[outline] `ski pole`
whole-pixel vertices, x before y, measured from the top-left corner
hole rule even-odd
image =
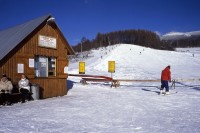
[[[172,80],[171,90],[174,85],[174,90],[175,88],[175,80]]]

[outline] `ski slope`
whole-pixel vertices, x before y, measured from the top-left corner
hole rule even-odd
[[[135,79],[159,79],[161,71],[168,65],[172,65],[171,66],[172,75],[173,79],[192,79],[199,78],[200,68],[200,51],[196,51],[199,53],[195,53],[195,57],[193,57],[193,53],[189,52],[183,52],[169,51],[157,50],[149,48],[134,45],[124,44],[116,45],[105,48],[102,48],[98,50],[93,50],[91,54],[92,58],[88,59],[82,59],[86,64],[86,74],[90,74],[110,76],[110,73],[108,73],[108,61],[116,61],[116,71],[113,75],[114,78]],[[78,62],[70,65],[69,73],[77,74],[79,70],[78,69]]]
[[[157,87],[160,86],[160,83],[121,83],[120,88],[110,88],[109,84],[105,83],[97,84],[91,83],[88,85],[79,84],[80,78],[76,77],[69,77],[67,82],[69,90],[68,95],[62,97],[58,97],[41,100],[27,102],[24,104],[19,103],[12,106],[0,106],[0,112],[1,116],[0,121],[0,133],[87,133],[199,133],[200,131],[200,81],[186,82],[182,82],[178,84],[176,89],[171,89],[171,92],[177,92],[179,93],[164,96],[158,95],[159,91]],[[116,60],[116,71],[113,75],[114,78],[135,79],[159,79],[161,70],[168,65],[171,65],[173,79],[199,79],[200,69],[200,52],[198,52],[199,48],[184,52],[184,49],[173,51],[162,51],[133,45],[121,44],[95,50],[92,50],[89,54],[89,58],[85,59],[78,59],[86,62],[86,74],[91,74],[109,76],[111,75],[107,71],[107,62],[111,60]],[[70,64],[69,73],[78,74],[78,62],[74,62]],[[195,50],[195,56],[192,55]]]

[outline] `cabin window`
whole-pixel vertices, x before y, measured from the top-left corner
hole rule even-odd
[[[35,76],[38,77],[47,77],[56,76],[56,58],[54,57],[38,56],[36,56],[35,59]]]

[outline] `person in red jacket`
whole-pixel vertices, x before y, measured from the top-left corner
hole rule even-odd
[[[163,70],[162,69],[161,78],[161,85],[160,94],[164,93],[163,92],[164,87],[166,92],[165,93],[165,94],[169,94],[169,87],[168,82],[171,82],[171,76],[170,65],[168,66]]]

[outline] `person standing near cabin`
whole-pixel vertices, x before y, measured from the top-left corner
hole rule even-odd
[[[1,104],[5,104],[7,101],[7,104],[10,104],[9,98],[13,88],[13,86],[11,82],[12,81],[9,81],[7,77],[5,76],[7,75],[3,75],[0,82],[0,89],[1,101],[0,99]]]
[[[21,80],[18,82],[19,90],[22,94],[22,103],[24,103],[26,99],[27,99],[29,95],[27,94],[30,92],[30,88],[29,81],[24,74],[21,76]]]
[[[163,92],[164,87],[165,89],[165,94],[170,94],[169,91],[169,87],[168,82],[171,82],[171,76],[170,65],[168,66],[163,70],[162,69],[161,78],[161,85],[160,94],[164,93]]]

